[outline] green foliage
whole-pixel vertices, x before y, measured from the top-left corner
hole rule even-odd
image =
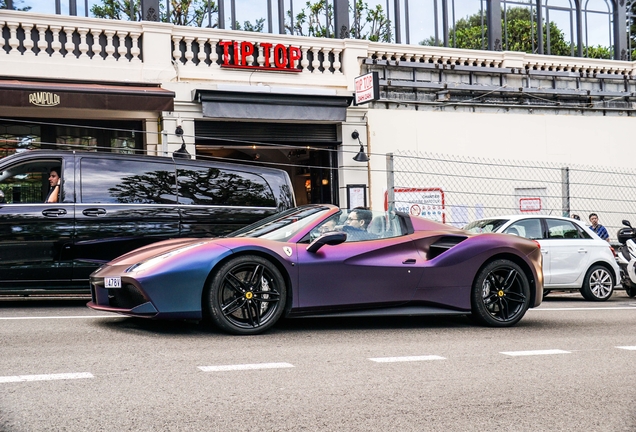
[[[520,7],[514,7],[502,12],[502,31],[505,31],[504,18],[507,22],[507,33],[502,34],[504,50],[531,53],[538,53],[537,14],[531,14],[530,8]],[[486,18],[479,13],[455,21],[457,25],[449,31],[449,45],[456,48],[473,49],[483,49],[488,47]],[[564,32],[553,22],[549,22],[550,46],[547,50],[548,26],[543,25],[543,34],[544,52],[548,52],[552,55],[569,56],[576,52],[576,46],[567,41]],[[612,52],[610,48],[600,46],[584,48],[584,56],[592,58],[612,58]],[[441,45],[442,41],[436,42],[433,36],[420,42],[421,45]]]
[[[387,18],[380,3],[373,8],[369,8],[368,4],[360,0],[355,0],[354,19],[351,28],[351,37],[357,39],[365,39],[376,42],[392,42],[391,22]]]
[[[589,46],[585,48],[583,53],[585,57],[591,58],[604,59],[613,59],[613,52],[611,48],[606,47],[599,45],[595,46]]]
[[[241,29],[241,24],[237,21],[234,28],[237,30],[241,30],[255,32],[263,32],[264,28],[265,19],[263,18],[259,18],[261,19],[257,19],[255,23],[253,24],[249,21],[244,21],[243,27]]]
[[[27,11],[31,10],[31,6],[29,6],[19,7],[19,5],[23,3],[23,0],[13,0],[13,10],[22,11]],[[0,0],[0,9],[9,9],[6,0]]]
[[[137,21],[141,19],[140,12],[141,11],[140,4],[140,0],[102,0],[102,5],[93,5],[91,9],[91,13],[98,18],[121,20],[125,19],[133,21]],[[131,1],[133,1],[133,7],[136,15],[132,18],[130,14],[131,6]]]
[[[335,37],[333,3],[326,0],[308,0],[303,8],[295,15],[293,28],[291,25],[292,11],[287,11],[288,20],[285,24],[286,31],[291,34],[318,37]],[[389,42],[393,40],[391,25],[381,4],[371,7],[362,0],[355,0],[355,5],[351,2],[350,8],[354,15],[354,20],[351,27],[350,37],[357,39],[366,39],[372,41]],[[166,13],[165,1],[161,0],[160,5],[160,21],[172,23],[178,25],[203,27],[207,25],[208,19],[208,0],[170,0],[170,7],[169,14]],[[137,21],[141,20],[141,0],[100,0],[100,4],[94,5],[91,9],[92,14],[98,18]],[[234,29],[257,32],[264,32],[265,18],[259,18],[254,22],[244,21],[242,25],[236,21]],[[216,17],[211,27],[218,27],[218,6],[217,1],[211,1],[211,11]],[[133,2],[134,16],[130,15],[131,1]],[[7,0],[0,0],[1,4]]]
[[[354,15],[349,37],[357,39],[366,39],[371,41],[392,42],[392,33],[390,23],[381,5],[377,5],[372,8],[362,0],[355,0],[355,9],[350,3],[350,9]],[[288,33],[304,36],[325,37],[335,37],[334,29],[333,2],[327,4],[325,0],[316,0],[314,4],[307,0],[304,8],[295,16],[293,28],[289,23],[284,24]],[[287,17],[291,20],[291,11],[287,11]]]
[[[167,13],[164,1],[160,2],[160,21],[167,22],[178,25],[201,27],[207,25],[208,4],[208,0],[170,0],[169,14]],[[106,0],[101,0],[101,4],[96,4],[91,8],[91,12],[95,17],[108,19],[137,21],[141,20],[141,0]],[[216,1],[211,1],[210,4],[212,14],[218,14],[218,7]],[[134,11],[134,16],[130,17],[131,1]],[[218,24],[215,20],[212,27],[216,27]]]
[[[334,35],[333,8],[333,4],[327,5],[326,0],[318,0],[314,3],[307,1],[304,8],[296,15],[293,27],[289,24],[285,23],[286,30],[292,34],[296,34],[302,36],[325,37]],[[287,16],[291,18],[291,11],[287,11]],[[329,18],[328,23],[324,22],[327,18],[327,13]]]

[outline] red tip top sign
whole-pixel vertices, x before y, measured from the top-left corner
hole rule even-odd
[[[379,79],[378,72],[373,72],[354,78],[355,94],[355,104],[358,105],[370,102],[379,99]]]
[[[295,46],[286,46],[282,44],[274,44],[265,42],[261,42],[257,44],[247,41],[240,42],[234,41],[220,41],[219,45],[223,47],[223,62],[220,67],[229,68],[248,69],[269,70],[291,72],[301,72],[297,64],[302,56],[300,48]],[[263,49],[264,65],[254,65],[252,61],[248,62],[248,56],[259,57],[259,47]]]

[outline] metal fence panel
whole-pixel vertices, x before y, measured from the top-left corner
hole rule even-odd
[[[387,154],[387,204],[393,209],[409,212],[460,227],[476,219],[509,214],[543,214],[563,216],[579,215],[582,221],[587,221],[589,213],[598,213],[601,224],[605,225],[613,242],[624,218],[636,223],[636,170],[608,167],[596,167],[545,162],[504,160],[401,151]]]

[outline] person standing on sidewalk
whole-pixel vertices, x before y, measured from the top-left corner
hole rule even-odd
[[[609,235],[605,227],[602,225],[598,223],[598,215],[595,213],[591,213],[589,216],[589,220],[592,225],[590,227],[600,238],[609,242]]]

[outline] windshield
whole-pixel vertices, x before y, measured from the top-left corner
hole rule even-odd
[[[508,219],[484,219],[482,220],[475,221],[465,226],[463,229],[469,232],[476,233],[484,233],[497,232],[498,229],[508,221]]]
[[[329,208],[312,206],[308,208],[295,208],[276,214],[229,234],[227,237],[252,237],[280,241],[287,241],[298,232],[315,221],[322,218],[329,212]]]

